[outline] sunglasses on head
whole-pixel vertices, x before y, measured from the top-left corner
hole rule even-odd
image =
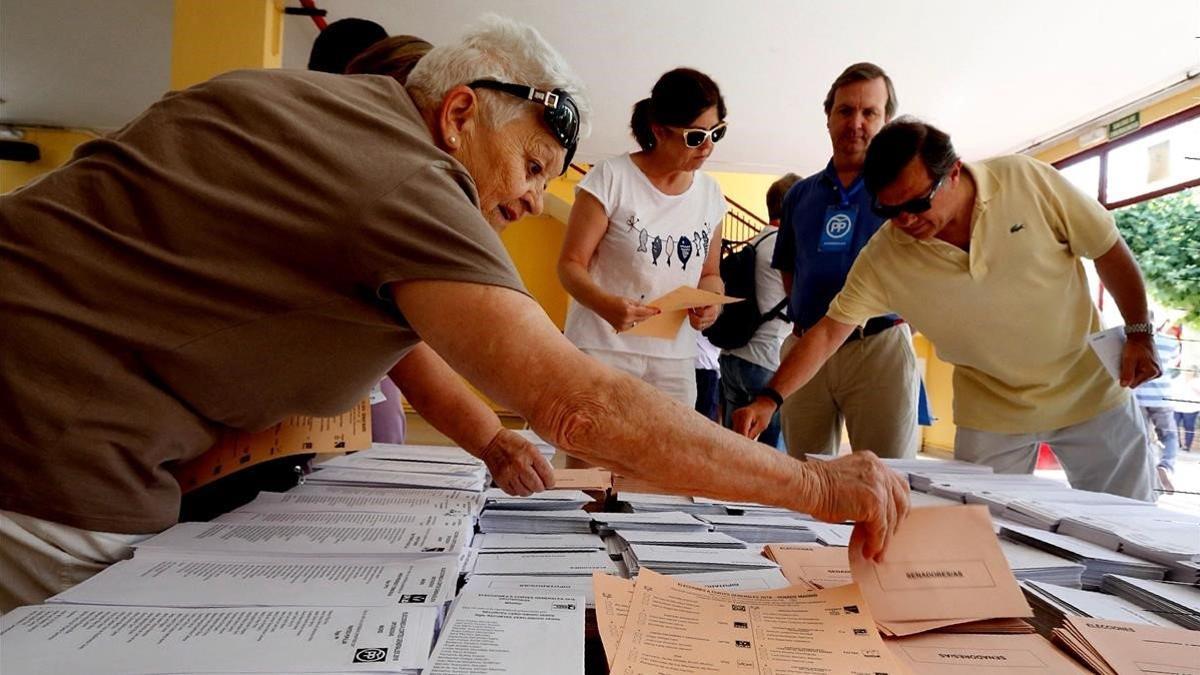
[[[686,146],[690,148],[696,148],[701,146],[710,136],[714,144],[720,141],[725,136],[727,129],[727,125],[724,121],[709,129],[693,128],[678,128],[681,132]]]
[[[896,205],[886,205],[880,204],[877,197],[872,201],[872,211],[882,219],[892,219],[903,213],[907,213],[915,215],[923,213],[931,208],[932,200],[944,181],[946,176],[943,175],[936,180],[927,194]]]
[[[476,80],[467,85],[472,88],[487,89],[503,92],[544,106],[544,121],[553,136],[566,151],[561,173],[565,174],[576,151],[580,127],[580,117],[577,105],[568,93],[558,88],[551,91],[542,90],[529,86],[489,80]]]

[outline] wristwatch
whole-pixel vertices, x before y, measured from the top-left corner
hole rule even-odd
[[[764,386],[756,392],[756,397],[759,396],[765,397],[772,401],[777,409],[781,407],[784,400],[781,394],[773,388]]]
[[[1123,329],[1126,336],[1138,334],[1154,335],[1154,330],[1153,325],[1147,322],[1126,324]]]

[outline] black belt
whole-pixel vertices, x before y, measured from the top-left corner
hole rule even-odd
[[[846,339],[843,345],[868,337],[872,336],[899,325],[905,323],[904,319],[899,319],[888,317],[875,317],[868,320],[864,326],[856,326],[853,331]],[[795,333],[797,337],[801,337],[808,329],[797,329]]]

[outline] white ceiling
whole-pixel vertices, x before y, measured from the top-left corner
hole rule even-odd
[[[904,112],[926,117],[952,133],[961,152],[970,159],[1020,149],[1179,80],[1200,68],[1200,0],[1015,0],[966,2],[958,0],[824,2],[793,0],[317,0],[333,19],[356,16],[377,20],[393,33],[413,33],[439,44],[455,38],[464,25],[489,10],[532,23],[567,57],[588,85],[595,111],[593,136],[581,146],[580,160],[593,160],[629,149],[628,110],[666,69],[685,64],[710,73],[722,87],[729,107],[730,134],[707,164],[712,170],[811,173],[825,164],[829,151],[820,104],[830,81],[850,62],[870,59],[890,71]],[[172,3],[167,0],[0,0],[0,99],[0,119],[103,128],[118,127],[161,94],[168,82]],[[285,25],[284,67],[303,67],[316,30],[308,18],[288,16]]]

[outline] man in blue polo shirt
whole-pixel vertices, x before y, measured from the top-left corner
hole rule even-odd
[[[780,351],[785,356],[801,334],[825,316],[831,301],[842,288],[858,253],[884,222],[871,211],[871,198],[864,186],[861,175],[867,147],[873,137],[895,113],[896,98],[892,82],[882,69],[870,62],[850,65],[833,83],[823,104],[834,155],[824,171],[797,183],[786,195],[772,266],[781,271],[795,327]],[[864,328],[855,331],[810,382],[785,400],[780,408],[783,432],[789,453],[796,457],[809,453],[835,454],[841,443],[841,428],[844,420],[853,448],[871,450],[882,457],[911,457],[917,450],[917,408],[919,383],[909,327],[897,315],[886,315],[870,319]]]

